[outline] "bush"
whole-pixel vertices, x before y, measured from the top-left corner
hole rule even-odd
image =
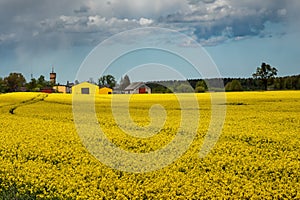
[[[238,80],[234,80],[226,84],[225,89],[227,91],[243,91],[243,88],[241,84]]]
[[[203,93],[207,90],[202,86],[198,86],[195,88],[195,92],[198,93]]]

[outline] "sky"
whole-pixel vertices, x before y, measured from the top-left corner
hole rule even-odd
[[[208,55],[216,65],[222,77],[250,77],[261,64],[265,62],[277,68],[280,76],[300,74],[300,48],[299,44],[300,28],[300,1],[296,0],[164,0],[55,0],[51,1],[31,0],[0,0],[0,77],[5,77],[11,72],[21,72],[29,82],[31,75],[36,78],[42,75],[49,79],[49,74],[53,66],[57,75],[57,82],[64,84],[68,81],[74,81],[82,64],[97,46],[117,34],[135,29],[157,27],[177,31],[185,35],[201,45]],[[145,62],[143,67],[137,70],[137,76],[130,77],[133,81],[137,80],[160,79],[170,79],[170,74],[166,68],[159,73],[154,73],[149,76],[151,66]],[[194,46],[185,46],[188,52]],[[153,67],[152,71],[158,70]],[[158,62],[156,66],[160,66]]]

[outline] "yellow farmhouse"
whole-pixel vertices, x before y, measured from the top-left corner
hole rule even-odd
[[[82,83],[76,85],[72,87],[72,93],[75,94],[98,94],[99,92],[99,87],[96,85],[86,82],[82,82]]]

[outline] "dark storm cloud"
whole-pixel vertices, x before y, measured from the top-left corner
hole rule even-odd
[[[116,33],[129,29],[148,26],[155,26],[175,29],[187,34],[195,39],[205,45],[216,45],[227,40],[233,40],[255,36],[264,37],[265,31],[266,23],[285,23],[288,16],[294,8],[291,4],[299,6],[296,0],[268,0],[264,1],[256,0],[180,0],[118,0],[102,1],[88,0],[84,1],[78,0],[57,0],[51,1],[29,0],[22,1],[16,0],[2,0],[0,3],[0,21],[1,25],[0,36],[0,45],[31,46],[31,48],[47,48],[58,48],[63,46],[84,45],[95,45],[102,40]]]
[[[195,38],[200,41],[211,39],[215,37],[217,38],[224,37],[222,38],[232,39],[244,37],[255,36],[263,37],[266,23],[280,23],[286,21],[287,9],[287,1],[265,1],[263,4],[258,1],[240,1],[220,0],[208,5],[208,1],[192,1],[191,8],[192,12],[184,13],[177,13],[169,15],[163,18],[159,18],[160,23],[174,24],[175,27],[185,25],[194,30],[193,33]]]
[[[213,3],[217,0],[189,0],[189,2],[188,0],[189,4],[197,4],[201,2],[206,3]]]

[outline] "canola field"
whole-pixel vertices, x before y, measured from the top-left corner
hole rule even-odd
[[[157,170],[141,173],[121,171],[104,164],[94,157],[86,148],[77,132],[72,107],[72,95],[66,94],[20,93],[0,94],[0,199],[216,199],[300,199],[300,91],[295,91],[249,92],[226,93],[226,104],[221,106],[226,106],[226,116],[221,135],[213,149],[203,158],[199,158],[199,153],[209,127],[209,123],[211,119],[211,97],[209,93],[197,94],[197,100],[199,104],[199,125],[194,139],[185,153],[169,165]],[[126,131],[136,131],[136,126],[124,123],[121,128],[115,120],[111,107],[112,95],[97,95],[95,106],[97,126],[101,127],[107,138],[118,147],[130,152],[140,154],[155,151],[167,145],[176,135],[180,127],[181,115],[180,103],[174,94],[151,94],[147,95],[134,95],[129,98],[129,113],[135,124],[145,128],[152,120],[161,127],[151,127],[159,132],[146,138],[141,138],[126,134]],[[149,115],[149,109],[156,104],[160,104],[165,110],[166,120],[162,123],[159,115]],[[119,95],[114,95],[117,111],[126,113],[125,96]],[[189,96],[185,96],[185,101],[189,102]],[[192,115],[186,117],[196,117]]]

